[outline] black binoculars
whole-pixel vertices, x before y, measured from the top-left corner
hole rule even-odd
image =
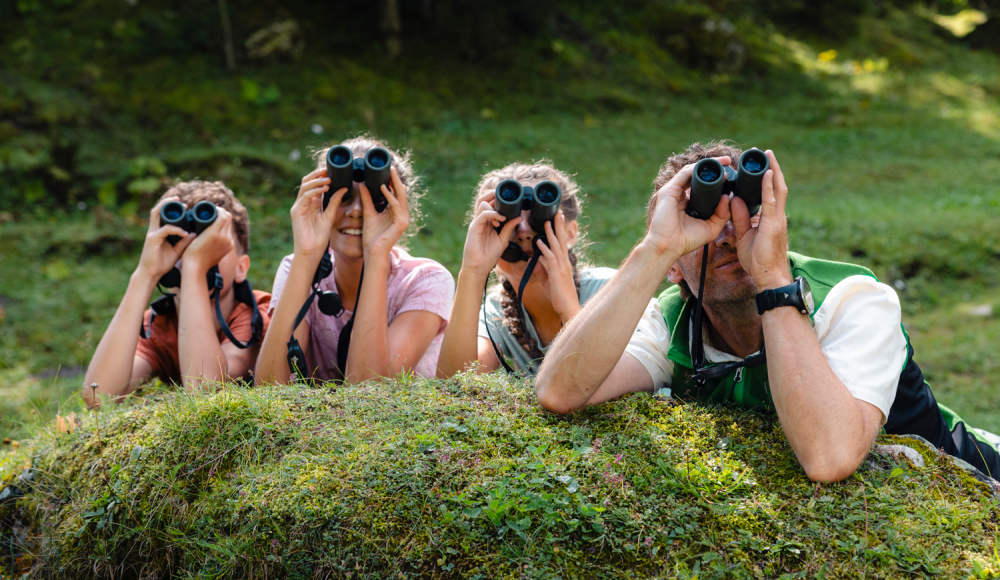
[[[160,212],[161,225],[171,225],[176,226],[190,233],[200,234],[217,220],[218,213],[215,204],[209,201],[201,201],[188,211],[180,201],[170,201],[162,206]],[[179,236],[172,235],[167,237],[167,241],[173,246],[180,240]]]
[[[544,223],[553,220],[560,207],[561,199],[561,191],[558,185],[550,181],[542,181],[533,188],[529,186],[522,186],[517,180],[509,179],[501,182],[497,185],[494,206],[497,212],[506,217],[507,222],[519,216],[523,210],[530,210],[528,222],[532,229],[540,236],[544,236]]]
[[[765,173],[769,168],[769,159],[763,151],[756,149],[751,149],[744,152],[740,157],[735,170],[729,166],[724,166],[717,160],[710,158],[702,159],[695,164],[692,177],[689,203],[686,212],[693,217],[706,220],[712,217],[722,195],[734,194],[746,203],[751,216],[757,213],[762,200],[762,180]]]
[[[516,180],[508,179],[497,184],[495,194],[494,207],[497,212],[506,217],[504,224],[521,215],[522,210],[529,210],[528,224],[536,233],[535,240],[545,238],[544,223],[553,221],[561,203],[561,190],[558,185],[550,181],[541,181],[533,187],[523,186]],[[504,261],[513,262],[528,260],[527,256],[520,246],[511,241],[501,257]],[[498,232],[502,229],[503,223],[496,228]]]
[[[326,209],[330,199],[335,192],[342,188],[352,189],[354,182],[363,182],[370,192],[375,209],[381,213],[388,207],[388,202],[381,190],[381,185],[389,185],[391,176],[390,170],[392,158],[389,152],[385,148],[377,147],[368,150],[363,159],[354,157],[353,152],[347,147],[340,144],[329,149],[326,158],[327,176],[331,181],[328,191],[324,193],[322,208]]]

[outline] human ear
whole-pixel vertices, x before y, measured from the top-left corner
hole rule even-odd
[[[670,282],[674,284],[678,284],[684,280],[682,273],[680,269],[676,263],[668,270],[667,277]]]
[[[250,256],[245,254],[239,257],[237,264],[236,272],[233,280],[237,283],[241,283],[245,281],[247,277],[250,266]]]
[[[567,233],[568,235],[567,243],[569,247],[573,247],[578,240],[579,230],[578,224],[576,220],[566,222]]]

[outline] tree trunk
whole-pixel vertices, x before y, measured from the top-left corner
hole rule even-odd
[[[401,48],[401,21],[399,10],[398,0],[381,0],[382,15],[380,24],[384,39],[387,57],[391,60],[396,58],[400,54]]]
[[[223,30],[224,48],[227,67],[229,71],[235,70],[235,60],[232,36],[231,24],[229,18],[226,0],[218,0],[218,6]]]

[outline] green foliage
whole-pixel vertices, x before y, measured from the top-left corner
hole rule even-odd
[[[930,449],[900,437],[885,441],[916,446],[928,462],[923,470],[875,454],[846,482],[818,485],[806,480],[775,419],[732,409],[670,404],[639,394],[566,418],[540,411],[530,384],[494,376],[464,375],[450,381],[402,380],[344,388],[267,387],[245,390],[228,385],[208,396],[164,393],[84,416],[78,423],[53,425],[30,444],[0,457],[0,480],[20,486],[27,496],[0,508],[6,567],[31,568],[33,575],[56,578],[125,577],[351,577],[540,578],[557,577],[636,578],[667,575],[679,577],[850,577],[863,574],[887,578],[996,572],[997,503],[986,488]]]

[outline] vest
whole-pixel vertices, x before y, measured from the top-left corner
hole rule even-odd
[[[885,433],[902,435],[915,434],[928,440],[936,447],[971,464],[984,473],[996,478],[1000,475],[1000,455],[994,447],[978,437],[951,411],[938,405],[918,366],[913,359],[914,351],[904,328],[908,356],[900,375],[896,396],[884,427]],[[695,301],[681,299],[679,286],[674,286],[661,293],[658,302],[671,336],[667,358],[675,364],[671,387],[672,396],[685,400],[694,400],[711,404],[726,403],[770,413],[774,411],[767,366],[738,369],[726,375],[708,380],[700,387],[690,378],[693,368],[690,350],[690,324]],[[833,287],[850,276],[863,275],[878,280],[871,271],[861,266],[811,258],[788,251],[792,278],[802,276],[810,284],[817,313]]]

